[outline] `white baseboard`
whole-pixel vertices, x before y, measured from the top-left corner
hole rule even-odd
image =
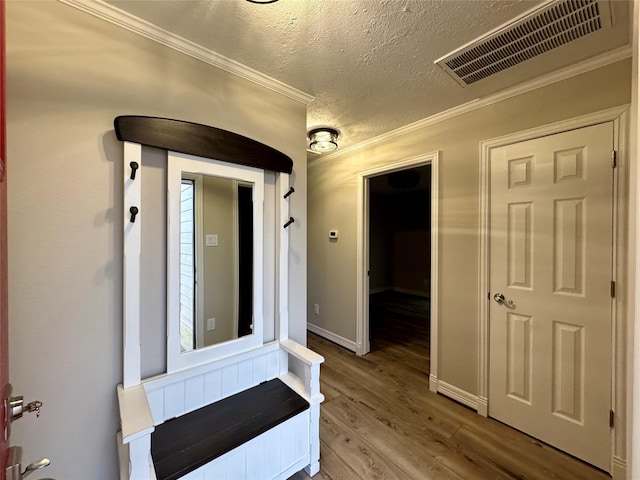
[[[422,297],[429,298],[430,296],[429,292],[406,289],[398,287],[393,287],[392,290],[396,292],[403,293],[416,296]]]
[[[431,297],[429,292],[407,289],[399,287],[392,287],[386,286],[388,287],[380,287],[369,290],[369,294],[375,294],[390,291],[412,295],[427,298]]]
[[[488,417],[488,398],[479,396],[477,398],[478,404],[477,409],[477,413],[482,416],[487,417]]]
[[[437,384],[437,392],[454,400],[475,410],[478,410],[479,400],[477,396],[463,390],[440,380],[436,380]]]
[[[357,346],[356,342],[347,339],[315,325],[307,322],[307,329],[312,332],[337,344],[354,352],[357,352]]]
[[[378,287],[369,290],[369,294],[374,294],[381,293],[387,291],[391,291],[394,289],[391,287]]]
[[[613,480],[627,480],[627,462],[626,460],[614,455],[612,459],[612,476]]]

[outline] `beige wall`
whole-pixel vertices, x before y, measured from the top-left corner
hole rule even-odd
[[[388,204],[385,200],[386,196],[382,195],[372,194],[370,197],[370,216],[371,220],[369,226],[370,237],[369,288],[371,292],[376,292],[393,287],[393,242],[392,233],[389,224],[392,213],[389,208]]]
[[[256,139],[289,155],[294,161],[292,215],[290,268],[292,337],[304,343],[306,304],[306,162],[304,137],[306,106],[126,31],[58,2],[7,2],[7,83],[9,184],[9,294],[11,379],[16,394],[24,395],[26,401],[40,399],[44,404],[40,418],[28,414],[13,426],[12,444],[23,445],[25,463],[47,456],[53,464],[41,475],[61,479],[111,480],[117,477],[115,434],[119,427],[115,388],[122,379],[122,281],[122,145],[113,134],[113,117],[125,114],[163,116],[212,125]],[[152,244],[153,255],[161,255],[163,238]],[[160,182],[164,174],[158,171],[156,177]]]
[[[237,336],[237,328],[234,332],[234,323],[236,297],[235,286],[235,263],[234,258],[236,250],[233,245],[238,241],[235,237],[234,224],[235,207],[234,202],[234,188],[236,184],[233,180],[208,176],[203,176],[203,235],[210,234],[218,234],[220,244],[216,247],[203,246],[204,285],[203,332],[204,345],[211,345],[232,339]],[[216,329],[207,331],[207,318],[216,318]],[[200,241],[205,242],[202,237]]]
[[[424,295],[428,296],[430,292],[428,283],[430,274],[430,264],[429,260],[430,242],[430,231],[426,229],[417,229],[415,230],[402,230],[394,232],[393,239],[393,287],[398,290],[417,295]]]
[[[477,393],[478,298],[479,142],[488,139],[627,103],[630,99],[630,59],[601,68],[525,94],[502,101],[361,150],[314,162],[309,165],[309,261],[308,302],[320,304],[320,316],[307,315],[316,325],[350,341],[356,340],[356,255],[357,173],[400,160],[435,151],[440,151],[440,190],[439,315],[439,379],[473,394]],[[327,241],[325,232],[331,228],[340,229],[340,240],[332,244]]]
[[[369,243],[370,247],[369,262],[369,283],[370,293],[390,289],[418,295],[429,296],[430,264],[430,242],[429,213],[430,191],[421,191],[396,194],[370,194],[370,202]]]

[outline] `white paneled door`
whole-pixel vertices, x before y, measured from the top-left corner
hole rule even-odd
[[[490,158],[491,177],[490,250],[490,368],[489,415],[607,471],[611,468],[611,433],[609,423],[611,404],[613,217],[613,169],[611,160],[614,132],[612,123],[605,123],[493,149]]]

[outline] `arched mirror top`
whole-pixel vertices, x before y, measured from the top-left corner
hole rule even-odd
[[[114,124],[116,135],[119,140],[165,149],[171,151],[278,172],[292,174],[293,162],[291,158],[279,151],[257,141],[238,134],[210,126],[179,120],[156,117],[127,115],[115,117]]]

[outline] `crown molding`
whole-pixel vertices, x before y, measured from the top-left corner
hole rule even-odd
[[[249,67],[188,40],[139,18],[100,0],[59,0],[60,2],[97,17],[110,23],[216,67],[280,94],[307,105],[313,101],[314,97]]]
[[[632,56],[632,47],[628,45],[597,56],[532,80],[485,97],[479,98],[425,118],[357,144],[353,145],[334,153],[328,154],[308,162],[308,168],[319,166],[329,161],[335,160],[358,151],[381,144],[410,133],[473,111],[507,99],[521,95],[529,92],[596,69],[625,59]]]

